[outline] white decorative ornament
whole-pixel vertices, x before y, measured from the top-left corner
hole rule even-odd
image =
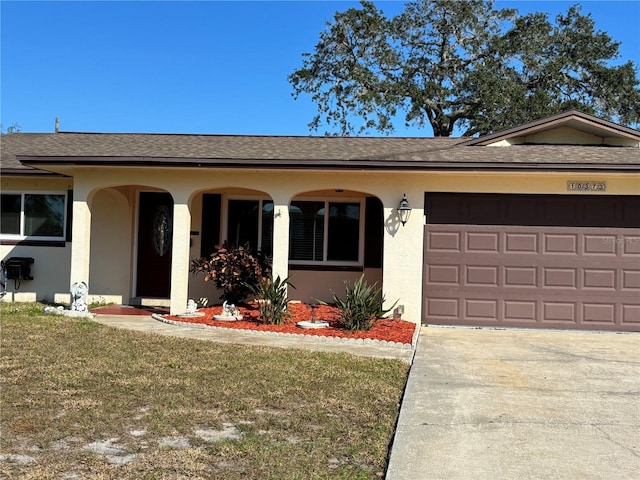
[[[155,251],[159,256],[163,256],[168,253],[171,245],[172,226],[171,223],[171,212],[167,206],[161,206],[157,209],[153,223],[152,238],[153,247]]]
[[[70,290],[72,303],[71,304],[71,310],[78,312],[88,312],[88,308],[86,299],[88,292],[88,286],[86,282],[77,282],[72,285]]]
[[[197,306],[196,302],[192,299],[189,299],[187,304],[186,313],[189,314],[194,314],[197,310]]]

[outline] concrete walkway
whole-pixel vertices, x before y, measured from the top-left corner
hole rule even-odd
[[[411,348],[391,347],[381,347],[355,344],[323,337],[316,337],[304,335],[289,336],[273,334],[258,335],[249,333],[244,333],[240,330],[234,329],[213,329],[195,324],[182,326],[163,323],[147,315],[117,315],[97,314],[94,319],[99,323],[113,327],[171,336],[237,344],[271,347],[294,348],[337,353],[348,353],[353,355],[400,360],[407,363],[411,363],[415,351]]]
[[[386,480],[416,480],[584,479],[615,480],[640,478],[640,335],[559,331],[506,330],[423,327],[402,404]]]

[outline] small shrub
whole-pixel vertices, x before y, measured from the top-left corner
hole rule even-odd
[[[294,285],[290,283],[290,276],[281,281],[279,276],[273,280],[269,278],[263,278],[252,290],[258,301],[258,308],[261,317],[264,323],[269,324],[281,325],[289,316],[287,308],[287,287],[289,286],[295,289]]]
[[[88,310],[90,311],[95,308],[103,307],[111,305],[115,304],[113,303],[115,302],[110,302],[103,298],[104,297],[100,297],[97,299],[94,298],[92,302],[88,304]]]
[[[244,301],[263,278],[270,274],[270,266],[267,258],[263,254],[252,255],[251,250],[248,243],[242,246],[233,246],[224,241],[224,244],[216,246],[216,250],[210,256],[192,260],[190,270],[195,275],[200,274],[204,276],[204,281],[213,281],[218,289],[223,291],[220,298],[234,304]]]
[[[387,310],[381,308],[385,298],[381,295],[381,289],[377,287],[377,282],[372,285],[368,285],[364,279],[364,275],[361,275],[356,281],[352,287],[348,281],[345,281],[346,289],[346,297],[343,299],[338,297],[332,290],[333,300],[340,312],[340,317],[345,327],[350,330],[370,330],[374,325],[376,320],[383,317],[396,306],[397,301]]]

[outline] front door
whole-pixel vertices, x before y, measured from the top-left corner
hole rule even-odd
[[[161,192],[140,192],[139,208],[137,258],[137,274],[136,297],[170,298],[171,277],[173,210],[173,199],[169,193]]]

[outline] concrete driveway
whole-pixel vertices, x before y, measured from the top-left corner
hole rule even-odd
[[[631,334],[423,327],[403,401],[387,474],[387,480],[430,479],[492,479],[600,479],[611,480],[640,478],[640,334]]]

